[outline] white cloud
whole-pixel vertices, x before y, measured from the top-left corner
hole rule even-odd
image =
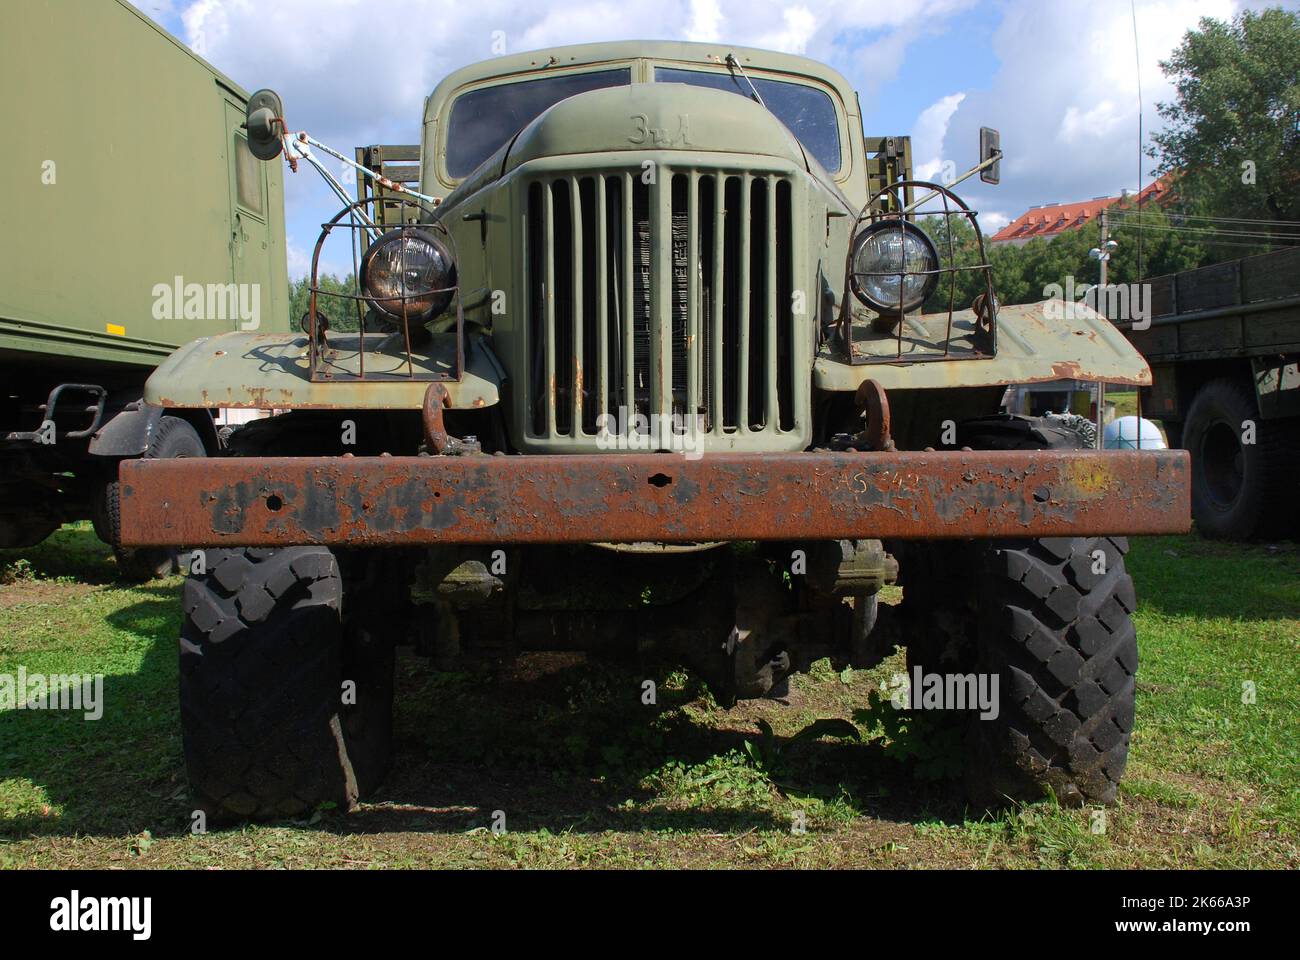
[[[685,39],[695,42],[718,42],[721,38],[720,26],[723,16],[717,0],[691,0],[690,9],[690,20],[685,33]]]
[[[967,180],[969,198],[976,207],[990,203],[1019,213],[1036,203],[1086,199],[1137,187],[1140,161],[1144,182],[1149,182],[1150,158],[1138,158],[1138,68],[1129,0],[1059,0],[1048,5],[1034,0],[1009,0],[992,45],[1001,65],[984,89],[972,89],[947,122],[941,156],[961,158],[957,166],[962,170],[974,163],[980,125],[999,127],[1006,158],[1001,165],[1002,185],[991,187]],[[1202,17],[1231,18],[1243,4],[1232,0],[1139,0],[1136,12],[1141,71],[1140,75],[1145,139],[1159,124],[1156,103],[1173,99],[1174,92],[1159,66]]]
[[[783,29],[777,32],[760,35],[754,45],[761,47],[797,54],[806,54],[808,46],[819,26],[816,16],[807,7],[798,6],[785,9],[782,14]]]
[[[927,107],[918,117],[912,131],[912,153],[914,160],[914,174],[917,179],[934,180],[942,175],[944,164],[942,150],[950,119],[966,96],[963,91],[944,97]]]
[[[980,229],[986,237],[996,233],[1012,221],[1013,217],[1002,211],[984,211],[979,213],[977,218],[979,223]]]

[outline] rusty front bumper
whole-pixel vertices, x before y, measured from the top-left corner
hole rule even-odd
[[[719,454],[692,461],[675,455],[259,458],[128,460],[121,464],[121,540],[127,546],[496,544],[664,541],[970,538],[1184,533],[1190,528],[1190,468],[1185,451],[1102,452],[1064,451]]]

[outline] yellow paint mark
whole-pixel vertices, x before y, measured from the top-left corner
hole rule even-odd
[[[106,323],[106,332],[113,335],[120,336],[126,336],[126,330],[125,326],[110,323]]]
[[[1113,472],[1097,458],[1089,461],[1079,462],[1071,464],[1069,480],[1077,496],[1087,499],[1096,499],[1104,496],[1114,489],[1115,481]]]

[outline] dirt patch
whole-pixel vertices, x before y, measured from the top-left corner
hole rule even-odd
[[[33,606],[66,602],[70,600],[96,592],[99,588],[93,585],[82,583],[39,580],[21,580],[0,585],[0,610],[9,610],[24,606]]]

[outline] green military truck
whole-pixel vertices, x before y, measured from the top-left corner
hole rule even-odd
[[[192,548],[180,645],[182,732],[196,803],[214,816],[275,818],[327,801],[348,804],[376,789],[392,757],[393,644],[409,642],[449,669],[546,649],[666,659],[691,665],[724,701],[781,694],[791,675],[820,658],[865,668],[905,644],[910,665],[953,693],[941,706],[966,739],[970,795],[991,804],[1052,790],[1064,802],[1113,800],[1132,731],[1137,648],[1125,534],[1186,532],[1190,524],[1185,452],[1096,452],[1066,427],[996,412],[1007,384],[1073,378],[1147,385],[1148,365],[1105,319],[1083,306],[1067,321],[1037,305],[999,307],[985,257],[971,263],[931,241],[916,213],[978,220],[948,187],[911,180],[907,138],[864,136],[855,92],[838,72],[802,57],[710,44],[624,41],[505,56],[448,75],[426,102],[418,189],[377,177],[323,229],[312,260],[356,258],[359,289],[340,296],[318,289],[296,336],[220,335],[182,347],[149,378],[146,400],[177,412],[238,405],[287,411],[243,427],[220,459],[122,463],[122,536],[129,545]],[[299,161],[329,148],[288,125],[278,96],[263,90],[250,100],[248,130],[257,155]],[[974,174],[996,182],[1001,154],[994,130],[983,132]],[[984,290],[972,303],[954,303],[956,271],[977,270]],[[981,680],[999,693],[988,711],[962,700],[957,687]],[[881,584],[902,584],[901,604],[877,604]],[[940,290],[949,309],[919,311]]]
[[[1152,365],[1153,385],[1142,388],[1142,407],[1148,415],[1162,420],[1171,444],[1190,451],[1193,474],[1192,507],[1198,530],[1208,537],[1234,539],[1300,536],[1300,250],[1293,247],[1151,279],[1152,316],[1148,324],[1117,324]]]
[[[123,457],[194,457],[218,452],[217,408],[170,410],[143,401],[144,380],[176,347],[197,337],[241,329],[266,333],[288,329],[281,170],[253,159],[242,131],[247,94],[123,0],[37,0],[6,5],[0,15],[0,87],[7,91],[0,167],[6,226],[0,239],[0,547],[30,547],[66,521],[91,518],[100,537],[115,546],[124,570],[142,577],[170,564],[165,551],[126,551],[117,536],[116,466]]]

